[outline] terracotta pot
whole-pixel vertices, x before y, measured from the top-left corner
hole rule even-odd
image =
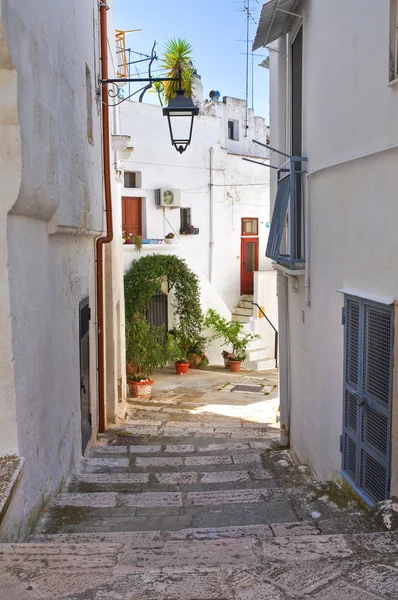
[[[224,358],[224,362],[225,368],[229,369],[228,368],[230,367],[230,359],[228,358]]]
[[[151,390],[153,383],[154,385],[154,380],[148,379],[148,380],[139,382],[133,381],[128,381],[130,393],[130,397],[135,398],[149,399],[151,395]]]
[[[243,361],[231,360],[230,361],[230,370],[233,372],[239,372],[241,367],[241,362]]]
[[[180,375],[185,374],[187,374],[189,366],[189,363],[175,363],[175,365],[176,373]]]

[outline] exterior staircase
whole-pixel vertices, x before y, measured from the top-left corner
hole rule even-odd
[[[261,339],[251,341],[248,347],[248,357],[242,366],[251,370],[266,370],[275,368],[275,361],[271,349],[266,346],[263,339]],[[256,325],[254,317],[253,295],[242,295],[237,305],[232,312],[232,321],[242,323],[244,332],[256,334]]]
[[[188,387],[181,387],[180,378],[170,371],[162,388],[149,400],[132,400],[128,409],[128,418],[123,428],[110,428],[90,450],[64,492],[55,497],[37,534],[22,544],[0,544],[0,600],[288,600],[342,600],[348,599],[391,600],[398,597],[398,536],[375,528],[367,513],[334,483],[318,483],[308,467],[297,464],[290,451],[278,449],[279,432],[275,424],[273,404],[277,399],[277,372],[271,372],[265,377],[252,377],[253,388],[264,386],[261,391],[246,393],[220,386],[219,373],[192,373],[187,376]],[[230,374],[241,387],[247,387],[250,377]],[[217,411],[220,406],[228,407],[226,417]],[[272,389],[269,396],[263,396],[266,388]]]

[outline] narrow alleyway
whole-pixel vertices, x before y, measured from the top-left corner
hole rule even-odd
[[[276,420],[278,403],[277,372],[232,374],[226,371],[191,372],[185,377],[178,377],[169,369],[156,376],[156,386],[151,400],[129,402],[126,426],[111,428],[91,450],[70,482],[67,491],[59,495],[43,518],[39,532],[26,544],[1,546],[4,576],[0,576],[0,600],[50,599],[89,600],[280,600],[312,598],[316,600],[371,600],[398,598],[398,535],[378,531],[366,512],[348,494],[334,484],[317,483],[310,469],[296,463],[290,451],[278,449],[279,434]]]

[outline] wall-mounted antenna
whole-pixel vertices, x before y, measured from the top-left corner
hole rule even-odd
[[[254,110],[254,58],[253,51],[250,52],[249,44],[253,42],[250,39],[250,20],[257,26],[257,23],[253,16],[253,11],[250,4],[251,0],[244,0],[242,12],[246,12],[246,40],[238,40],[246,42],[246,66],[245,89],[246,110],[245,119],[245,131],[244,136],[247,137],[249,125],[249,79],[250,75],[249,62],[249,56],[251,53],[251,106]],[[258,0],[254,1],[258,4]]]

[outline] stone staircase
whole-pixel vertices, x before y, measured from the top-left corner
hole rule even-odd
[[[84,459],[65,491],[56,497],[29,543],[0,545],[0,600],[57,599],[80,600],[281,600],[311,598],[317,600],[397,598],[397,538],[395,534],[378,533],[364,510],[336,485],[317,483],[310,469],[297,463],[289,451],[278,449],[279,432],[274,420],[277,401],[276,372],[264,376],[193,372],[183,381],[171,373],[163,376],[163,387],[148,401],[131,400],[124,428],[110,428]]]
[[[248,369],[260,371],[275,368],[275,360],[273,356],[270,356],[270,349],[265,346],[263,338],[258,340],[253,340],[248,347],[248,357],[243,366]],[[252,303],[253,299],[253,295],[243,295],[232,313],[232,321],[242,323],[243,327],[243,330],[253,334],[255,333],[254,308]]]

